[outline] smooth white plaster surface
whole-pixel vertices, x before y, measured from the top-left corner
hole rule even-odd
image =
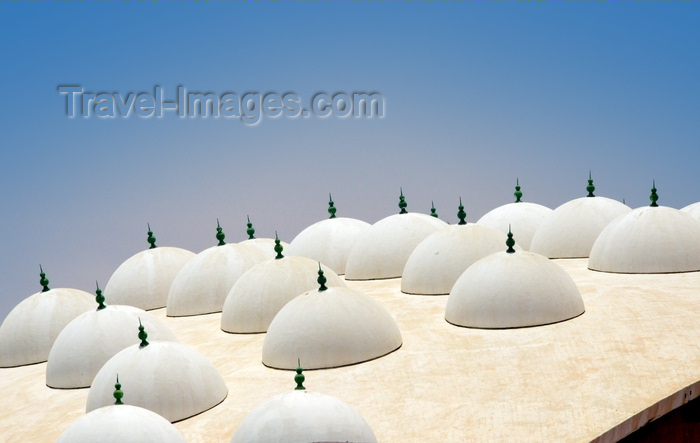
[[[618,216],[631,211],[629,207],[617,201],[608,198],[596,196],[597,197],[584,197],[569,201],[556,208],[541,224],[533,236],[530,246],[530,250],[550,258],[587,258],[596,239],[608,223]]]
[[[49,291],[36,293],[19,303],[7,316],[0,327],[0,367],[10,367],[31,364],[46,361],[52,346],[60,332],[69,322],[82,313],[95,308],[94,297],[88,293],[80,290],[68,288],[56,288]]]
[[[184,249],[173,247],[158,247],[139,252],[122,263],[112,275],[104,289],[104,293],[110,302],[116,305],[128,305],[147,310],[165,307],[170,287],[176,275],[189,260],[196,255],[192,252]]]
[[[60,436],[56,443],[122,443],[135,442],[146,443],[186,443],[185,439],[171,423],[159,415],[146,409],[125,404],[120,405],[112,405],[97,409],[83,416],[74,422]]]
[[[700,202],[696,202],[696,203],[691,204],[680,209],[682,211],[687,213],[697,220],[700,220]]]
[[[203,251],[187,262],[175,278],[171,286],[168,297],[166,311],[168,316],[184,316],[220,312],[228,293],[237,280],[248,270],[256,264],[268,259],[267,255],[254,246],[231,243],[220,246],[214,246]]]
[[[553,210],[545,206],[534,203],[527,202],[509,203],[508,204],[495,208],[481,217],[475,224],[493,228],[507,234],[510,225],[512,233],[517,233],[516,240],[517,244],[524,250],[529,250],[533,236],[541,224],[553,211]]]
[[[296,390],[285,394],[278,395],[264,402],[248,414],[238,427],[232,438],[230,443],[274,443],[343,442],[358,442],[369,443],[378,441],[373,431],[361,415],[346,403],[334,397],[304,390]]]
[[[133,345],[121,351],[109,360],[100,370],[95,377],[88,393],[86,413],[114,403],[113,392],[117,374],[125,393],[123,403],[145,408],[157,413],[171,422],[179,421],[207,410],[219,404],[226,398],[228,390],[223,378],[209,360],[190,347],[174,342],[161,342],[153,341],[147,346]]]
[[[459,277],[468,267],[478,260],[493,253],[506,249],[507,236],[498,230],[489,227],[473,224],[464,225],[449,225],[429,235],[412,252],[404,268],[401,286],[403,292],[413,294],[438,295],[444,295],[448,294]]]
[[[317,282],[319,265],[317,261],[304,257],[296,256],[286,257],[279,259],[272,259],[259,263],[246,272],[234,285],[229,293],[223,306],[221,326],[223,331],[235,333],[255,333],[266,332],[274,317],[284,305],[297,296],[319,287]],[[346,287],[344,280],[327,267],[322,264],[328,287],[335,286]]]
[[[446,226],[445,222],[429,215],[416,213],[408,213],[406,214],[395,214],[380,220],[362,233],[352,248],[347,260],[345,276],[347,280],[364,280],[394,278],[401,277],[405,265],[410,255],[418,244],[432,233]]]
[[[386,309],[371,297],[350,288],[331,287],[324,291],[314,290],[298,296],[284,306],[274,318],[267,331],[262,350],[262,361],[266,366],[283,369],[295,369],[299,358],[306,369],[329,368],[359,363],[383,356],[399,348],[402,343],[401,334],[395,321]]]
[[[297,235],[286,249],[289,255],[303,256],[323,263],[340,275],[345,273],[347,260],[351,250],[360,235],[370,227],[369,223],[351,218],[338,217],[322,220],[306,228]]]
[[[634,210],[613,220],[601,233],[593,246],[588,263],[589,269],[608,272],[631,273],[667,273],[696,271],[700,270],[700,222],[687,213],[673,208],[661,206],[657,207],[646,206]]]
[[[445,310],[445,320],[455,325],[476,328],[516,328],[543,325],[562,321],[578,316],[584,312],[584,303],[577,287],[573,280],[560,266],[541,255],[526,251],[508,253],[504,251],[490,255],[476,262],[463,273],[455,284],[448,298]]]
[[[101,310],[94,309],[80,315],[73,320],[60,332],[49,353],[46,370],[46,385],[55,388],[78,388],[89,387],[101,367],[113,356],[125,348],[141,342],[138,338],[139,319],[148,333],[149,340],[177,341],[176,337],[161,319],[155,317],[143,310],[130,306],[109,305]]]

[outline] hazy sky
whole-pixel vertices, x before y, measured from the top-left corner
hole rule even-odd
[[[661,204],[678,208],[697,201],[700,124],[700,3],[523,2],[297,3],[71,3],[47,4],[4,2],[0,6],[0,76],[3,88],[0,109],[2,160],[0,168],[0,320],[24,298],[40,290],[38,271],[41,263],[53,287],[73,287],[93,292],[95,279],[103,286],[121,262],[146,247],[146,222],[150,222],[160,246],[178,246],[197,252],[214,245],[217,216],[230,242],[244,240],[248,213],[260,237],[279,236],[288,243],[305,227],[327,216],[327,195],[332,192],[339,215],[373,222],[397,212],[399,187],[403,187],[409,211],[428,213],[432,199],[442,219],[454,224],[461,195],[470,223],[498,205],[511,202],[516,176],[520,179],[525,200],[553,207],[584,194],[589,169],[593,171],[597,194],[625,201],[632,207],[647,205],[651,181],[655,178]],[[378,92],[384,99],[383,118],[264,117],[254,126],[233,118],[179,118],[173,110],[158,117],[66,117],[66,96],[59,93],[59,85],[78,85],[87,92],[106,92],[119,99],[161,86],[166,100],[175,100],[179,84],[189,91],[223,93],[295,93],[306,108],[316,93]]]

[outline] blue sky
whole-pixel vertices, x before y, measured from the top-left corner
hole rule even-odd
[[[178,246],[197,252],[213,245],[217,216],[231,242],[245,239],[245,217],[249,213],[260,237],[272,237],[275,230],[288,242],[305,227],[327,216],[327,193],[332,192],[339,215],[372,222],[397,212],[399,186],[404,188],[409,211],[428,213],[432,199],[442,219],[454,224],[460,195],[471,223],[492,208],[511,201],[516,176],[527,200],[553,207],[584,195],[588,171],[592,169],[598,195],[623,199],[632,207],[647,205],[651,180],[656,179],[661,204],[679,208],[697,201],[700,128],[700,7],[697,3],[523,2],[398,3],[390,2],[306,3],[73,3],[43,4],[15,2],[0,4],[0,77],[2,81],[0,191],[0,320],[22,299],[39,290],[38,266],[43,264],[53,287],[75,287],[92,292],[96,279],[104,286],[121,261],[146,247],[146,225],[149,221],[161,246]],[[264,118],[253,127],[231,118],[180,118],[170,113],[161,118],[67,118],[58,85],[78,85],[91,92],[137,93],[161,85],[168,99],[174,98],[178,84],[199,92],[296,92],[307,104],[316,92],[380,92],[385,100],[384,118]]]

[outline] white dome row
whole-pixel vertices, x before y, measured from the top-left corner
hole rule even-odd
[[[401,336],[391,316],[371,298],[345,287],[338,277],[338,287],[318,289],[303,289],[280,306],[270,322],[263,350],[263,363],[272,367],[293,369],[297,358],[301,356],[310,368],[326,368],[361,362],[382,356],[401,346]],[[571,319],[584,312],[583,300],[571,278],[553,262],[536,253],[516,249],[510,238],[507,251],[483,252],[484,257],[475,258],[457,278],[450,292],[444,316],[448,322],[461,326],[483,328],[509,328],[542,325]],[[227,396],[227,389],[220,376],[208,361],[190,349],[173,341],[145,344],[129,346],[107,361],[95,377],[88,399],[88,410],[100,409],[113,401],[97,393],[110,386],[118,368],[121,379],[136,387],[134,399],[175,422],[215,406]],[[591,247],[589,265],[591,269],[612,272],[684,272],[700,270],[697,257],[700,246],[700,223],[686,212],[656,205],[657,197],[655,187],[652,191],[652,206],[625,211],[605,226]],[[64,328],[53,343],[47,367],[47,385],[57,387],[81,387],[59,385],[60,379],[74,370],[63,371],[53,370],[53,349],[67,361],[72,359],[70,345],[82,341],[85,330],[97,331],[108,323],[119,324],[135,317],[147,317],[147,313],[124,306],[109,306],[95,310],[91,300],[89,308]],[[228,294],[250,273],[247,293],[256,288],[257,278],[278,274],[282,276],[269,292],[276,293],[284,286],[280,281],[306,280],[318,263],[301,257],[281,257],[282,247],[278,240],[268,244],[279,248],[276,258],[263,260],[237,279]],[[449,256],[455,248],[451,240],[474,235],[464,243],[477,244],[491,235],[486,227],[464,224],[437,228],[415,247],[407,259],[403,270],[404,280],[408,280],[408,265],[417,250],[426,256]],[[42,307],[28,305],[19,311],[46,311],[49,324],[74,300],[85,300],[83,291],[65,290],[69,297],[60,290],[50,290],[42,270],[41,281],[45,291],[28,298]],[[287,403],[302,404],[314,396],[293,393],[267,406],[270,410]],[[109,348],[117,339],[107,334],[94,334],[90,348],[102,346]],[[173,384],[181,381],[198,392],[171,392]],[[396,214],[392,220],[408,220],[407,214]],[[271,427],[263,420],[262,424],[251,425],[251,429]],[[4,333],[20,329],[0,329],[0,347]],[[24,338],[14,334],[11,343],[21,343]],[[339,409],[321,401],[313,401],[332,410]],[[91,362],[76,362],[90,371]],[[589,202],[608,199],[583,197]],[[143,321],[154,332],[158,326]],[[436,281],[443,284],[448,278],[444,275]],[[430,238],[432,249],[422,245]],[[172,379],[161,375],[172,371]],[[207,380],[198,385],[195,378]],[[446,263],[459,260],[452,256]],[[61,309],[50,309],[51,303]]]
[[[275,396],[265,401],[250,412],[239,425],[231,439],[231,443],[244,442],[269,443],[283,441],[293,443],[302,443],[314,441],[339,441],[372,443],[377,441],[373,431],[363,417],[353,408],[338,398],[314,392],[308,392],[303,385],[305,377],[302,373],[302,368],[298,365],[294,379],[297,385],[293,391]],[[89,405],[87,414],[72,423],[59,437],[58,443],[90,443],[95,442],[114,443],[128,441],[168,442],[181,443],[186,441],[169,420],[147,408],[136,404],[141,403],[137,397],[139,387],[115,376],[114,390],[106,405],[91,410]],[[122,381],[127,388],[126,393],[122,389]],[[100,387],[106,391],[108,386]]]
[[[632,211],[626,205],[607,198],[594,196],[593,180],[589,176],[588,196],[567,202],[553,211],[543,206],[520,201],[522,194],[518,183],[515,194],[516,202],[493,209],[468,229],[438,232],[449,226],[435,217],[407,212],[405,199],[401,193],[399,205],[401,213],[387,217],[371,225],[359,220],[335,217],[334,201],[329,201],[331,217],[306,228],[288,246],[288,255],[304,256],[320,262],[329,270],[345,275],[347,280],[360,280],[402,277],[402,291],[415,294],[447,294],[462,271],[478,259],[499,249],[495,231],[486,231],[487,227],[500,231],[503,236],[510,226],[518,235],[518,247],[552,258],[583,258],[589,256],[594,242],[605,226],[618,216]],[[175,277],[168,291],[167,314],[171,316],[195,315],[221,311],[227,297],[236,281],[252,266],[263,261],[263,257],[240,246],[256,242],[259,248],[272,246],[273,239],[252,239],[252,225],[249,221],[250,240],[222,249],[214,247],[200,253]],[[234,326],[229,319],[223,329],[232,332],[262,332],[281,305],[261,318],[248,325]],[[133,275],[128,281],[157,280]],[[666,272],[670,271],[646,271],[647,267],[635,272]],[[621,269],[604,265],[602,270]],[[430,241],[423,242],[430,234],[435,234]],[[120,274],[116,271],[110,282]]]
[[[337,250],[329,246],[322,250],[328,260],[343,266],[348,280],[402,277],[401,291],[416,294],[447,294],[462,273],[479,259],[500,250],[505,225],[498,230],[486,226],[514,219],[512,227],[518,239],[522,228],[525,237],[532,236],[530,250],[550,258],[590,256],[589,269],[610,272],[639,273],[687,272],[700,270],[700,222],[691,215],[699,212],[700,204],[691,205],[680,211],[666,207],[646,207],[633,210],[622,204],[593,194],[595,188],[589,178],[588,196],[570,201],[551,211],[538,205],[520,202],[521,193],[516,186],[516,202],[494,209],[475,224],[448,225],[434,217],[406,212],[405,198],[401,195],[399,205],[402,213],[387,217],[372,225],[348,218],[332,218],[315,224],[303,231],[287,247],[292,251],[314,244],[338,245]],[[260,264],[255,273],[242,281],[222,318],[222,329],[228,332],[264,332],[283,305],[308,289],[315,264],[296,256],[278,260],[269,259],[277,245],[273,239],[250,239],[238,244],[225,244],[220,226],[216,235],[221,244],[196,255],[177,248],[156,248],[150,227],[148,239],[153,248],[137,254],[124,262],[114,274],[105,289],[113,303],[141,304],[146,309],[162,306],[163,294],[168,293],[167,316],[193,315],[222,311],[235,285],[246,272]],[[58,334],[73,318],[93,308],[89,294],[71,289],[51,289],[30,297],[14,308],[0,327],[0,367],[9,367],[45,361]],[[330,267],[323,263],[330,286],[344,284]],[[516,247],[526,249],[520,241]],[[250,238],[254,231],[249,223]],[[280,277],[268,278],[277,272]],[[651,196],[657,198],[655,188]]]

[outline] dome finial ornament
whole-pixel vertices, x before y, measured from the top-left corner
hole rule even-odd
[[[587,197],[595,197],[595,195],[593,193],[595,189],[595,187],[593,184],[592,175],[591,177],[591,172],[589,169],[589,175],[588,184],[586,188],[586,189],[588,193]]]
[[[140,316],[139,318],[139,332],[138,337],[141,341],[139,348],[143,348],[149,345],[149,342],[146,340],[148,335],[145,331],[145,329],[141,323]]]
[[[461,196],[459,200],[458,213],[457,215],[459,219],[458,225],[466,225],[467,223],[465,219],[467,215],[465,211],[464,212],[464,207],[462,203]]]
[[[104,305],[105,298],[101,290],[97,281],[96,282],[96,301],[98,305],[97,309],[98,311],[106,308],[106,305]]]
[[[516,203],[522,202],[521,200],[523,193],[521,192],[521,188],[519,184],[519,180],[520,179],[516,178],[516,183],[514,195],[516,199],[515,202]]]
[[[49,286],[48,288],[49,281],[46,277],[46,275],[43,270],[43,269],[40,263],[40,283],[43,287],[41,292],[46,292],[50,290]]]
[[[511,231],[511,226],[509,223],[509,230],[507,235],[508,239],[506,240],[506,244],[508,248],[505,253],[514,253],[516,252],[514,248],[513,247],[515,244],[515,240],[513,239],[513,235]]]
[[[275,243],[274,250],[277,254],[275,258],[276,259],[280,259],[284,258],[283,253],[282,255],[283,247],[279,238],[278,237],[277,231],[275,231]]]
[[[219,223],[219,221],[217,217],[217,225],[216,232],[217,230],[216,239],[219,241],[218,246],[222,246],[226,244],[224,241],[225,235]]]
[[[303,385],[304,379],[305,381],[305,376],[302,374],[303,370],[300,364],[300,360],[298,357],[298,366],[296,369],[296,374],[294,378],[294,380],[297,385],[294,390],[305,390],[305,388]]]
[[[246,232],[249,237],[248,239],[255,239],[254,235],[255,231],[248,215],[247,216],[247,227]]]
[[[657,201],[658,199],[657,190],[655,186],[655,180],[653,180],[653,184],[652,185],[650,198],[651,202],[650,206],[653,207],[658,207]]]
[[[433,217],[438,218],[438,214],[437,214],[435,206],[434,208],[434,203],[435,202],[431,201],[431,206],[430,213],[429,215]]]
[[[328,205],[329,203],[328,212],[330,215],[329,219],[330,218],[336,218],[336,216],[335,214],[337,209],[334,206],[334,202],[333,202],[331,194],[329,192],[329,200]]]
[[[320,292],[324,291],[328,289],[324,284],[328,281],[327,280],[322,269],[321,270],[321,265],[319,261],[319,268],[318,273],[319,277],[317,279],[318,284],[320,285],[319,292]]]
[[[157,248],[156,243],[156,239],[153,235],[153,233],[150,227],[150,223],[147,223],[148,228],[147,237],[147,241],[150,245],[150,249],[152,249]]]
[[[122,390],[121,389],[121,385],[118,378],[118,374],[117,373],[116,379],[115,390],[113,394],[113,395],[115,399],[115,405],[122,405],[124,404],[121,399],[122,399],[124,394]]]
[[[408,213],[406,210],[407,204],[405,200],[405,198],[402,191],[402,188],[400,188],[400,194],[399,201],[398,205],[400,209],[400,214],[404,214]]]

